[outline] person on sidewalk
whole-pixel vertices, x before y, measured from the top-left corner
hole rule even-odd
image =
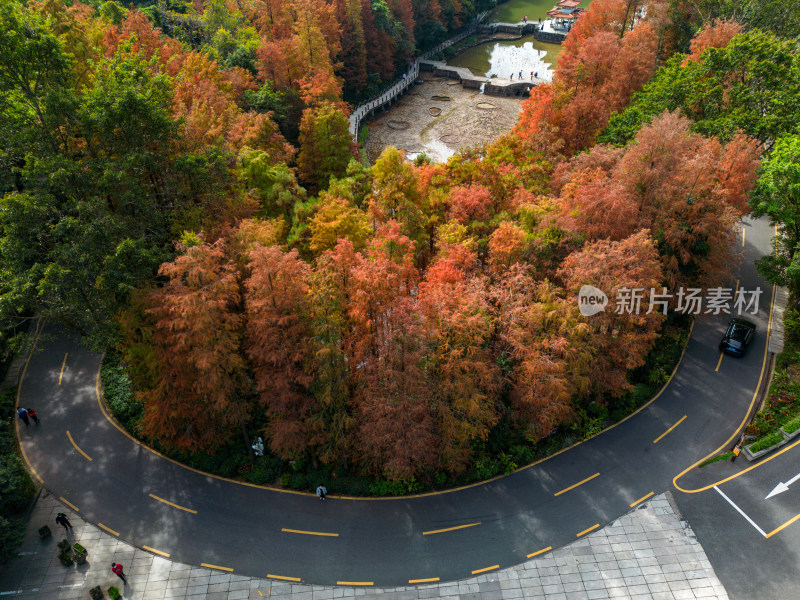
[[[321,500],[325,500],[327,492],[327,491],[326,487],[321,484],[319,484],[316,490],[317,495]]]
[[[112,563],[111,568],[112,572],[122,579],[125,585],[127,585],[127,580],[123,572],[123,565],[116,563]]]
[[[64,513],[60,511],[57,515],[55,520],[57,524],[62,526],[68,531],[72,529],[71,524]]]
[[[35,410],[31,408],[28,408],[27,411],[28,415],[33,421],[36,425],[38,425],[40,421]]]
[[[28,412],[26,408],[20,407],[17,412],[18,418],[22,420],[26,426],[26,427],[29,426],[29,421]]]

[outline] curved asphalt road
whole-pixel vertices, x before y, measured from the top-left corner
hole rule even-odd
[[[534,466],[490,483],[442,494],[386,500],[328,500],[237,484],[191,471],[159,457],[122,434],[101,412],[95,389],[100,357],[53,331],[46,331],[28,365],[20,389],[20,405],[36,407],[43,421],[39,427],[19,425],[23,450],[34,473],[49,490],[75,507],[82,516],[131,543],[188,564],[224,567],[247,576],[290,578],[318,584],[406,585],[423,580],[453,580],[519,563],[538,551],[560,547],[626,513],[637,501],[672,488],[673,477],[733,437],[746,418],[763,375],[772,291],[758,276],[751,261],[769,251],[772,229],[763,221],[747,221],[740,284],[746,289],[763,288],[756,340],[744,359],[721,358],[717,346],[728,317],[698,318],[682,362],[670,384],[654,402],[628,420],[586,442]],[[653,442],[680,421],[673,431]]]

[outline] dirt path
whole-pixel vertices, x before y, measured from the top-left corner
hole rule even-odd
[[[424,83],[417,85],[388,111],[379,115],[368,123],[369,133],[366,143],[366,148],[370,161],[374,162],[386,146],[392,145],[404,151],[410,160],[423,152],[436,162],[442,162],[458,151],[471,146],[477,146],[493,140],[512,128],[517,121],[521,103],[521,98],[509,98],[485,95],[476,90],[464,90],[458,81],[434,77],[425,73],[419,78]]]

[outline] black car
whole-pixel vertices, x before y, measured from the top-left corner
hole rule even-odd
[[[734,356],[740,357],[744,355],[748,346],[754,338],[756,329],[756,325],[748,320],[738,318],[734,318],[729,323],[719,347],[721,351]]]

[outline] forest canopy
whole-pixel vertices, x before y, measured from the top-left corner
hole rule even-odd
[[[798,50],[779,30],[765,33],[725,8],[681,11],[681,1],[593,0],[565,41],[553,82],[533,88],[514,129],[492,144],[464,151],[442,164],[409,163],[398,149],[387,147],[373,165],[362,162],[347,127],[351,105],[404,70],[412,56],[463,26],[487,5],[469,0],[230,0],[119,4],[6,0],[0,3],[0,318],[6,343],[23,321],[35,313],[68,327],[94,349],[114,351],[133,391],[122,411],[131,430],[167,453],[187,455],[237,451],[247,459],[251,438],[264,436],[269,456],[279,462],[398,482],[424,480],[435,486],[497,473],[558,431],[578,429],[632,407],[631,398],[667,321],[663,312],[580,314],[576,295],[587,284],[614,296],[621,290],[720,286],[737,262],[733,242],[753,188],[757,212],[786,220],[774,200],[793,184],[796,141],[798,103]],[[793,255],[769,264],[775,277],[794,278]],[[688,30],[687,54],[677,53]],[[760,169],[762,153],[774,152]]]

